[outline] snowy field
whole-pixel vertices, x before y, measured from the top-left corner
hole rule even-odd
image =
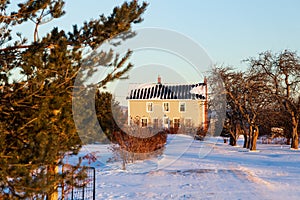
[[[96,167],[96,199],[252,199],[290,199],[300,199],[300,151],[292,150],[286,145],[262,144],[258,144],[258,151],[251,152],[239,146],[233,147],[223,143],[222,139],[214,138],[203,142],[199,141],[194,141],[191,137],[183,135],[169,135],[167,144],[164,153],[157,158],[133,163],[126,166],[127,170],[121,170],[121,162],[105,162],[112,156],[106,145],[88,145],[83,148],[80,154],[81,157],[88,153],[96,152],[97,161],[90,164],[85,160],[85,164]],[[242,145],[243,140],[239,140],[238,144]]]

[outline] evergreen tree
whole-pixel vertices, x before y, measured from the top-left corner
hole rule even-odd
[[[115,8],[109,17],[102,15],[97,19],[87,21],[82,26],[74,25],[72,31],[68,32],[55,27],[44,36],[39,35],[39,27],[50,21],[61,17],[66,13],[63,9],[65,2],[61,0],[28,0],[18,4],[9,0],[1,0],[0,5],[0,111],[0,198],[18,199],[23,198],[43,198],[56,192],[56,187],[61,180],[68,176],[64,174],[57,174],[56,167],[63,164],[63,158],[65,154],[70,152],[76,155],[82,144],[75,126],[72,113],[72,100],[75,78],[79,76],[82,83],[94,73],[93,69],[87,67],[87,76],[79,75],[80,68],[84,67],[83,54],[88,49],[93,50],[107,40],[131,30],[132,24],[141,22],[141,15],[146,9],[146,3],[140,4],[136,1],[126,2]],[[125,60],[116,58],[114,62],[108,59],[108,66],[118,68],[120,71],[114,71],[105,78],[99,85],[102,86],[114,79],[118,78],[132,67],[132,65],[123,66]],[[22,33],[15,34],[14,30],[19,26],[31,22],[35,25],[33,30],[33,40],[25,39]],[[25,77],[21,80],[11,81],[14,71],[19,71]],[[127,59],[128,55],[123,59]]]
[[[124,113],[123,113],[119,104],[119,102],[115,101],[111,93],[98,91],[96,94],[95,99],[97,117],[98,119],[103,132],[104,132],[108,140],[114,143],[117,141],[114,137],[114,132],[121,131],[122,127],[126,122],[126,117]]]

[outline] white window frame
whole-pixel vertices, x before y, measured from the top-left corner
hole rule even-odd
[[[186,102],[179,102],[179,112],[183,113],[186,112]],[[181,111],[181,107],[182,103],[184,106],[184,111]]]
[[[153,102],[146,102],[146,110],[148,113],[153,112]],[[147,109],[149,108],[149,105],[151,105],[151,108],[152,110]]]
[[[141,120],[141,127],[143,128],[144,127],[148,127],[148,118],[146,117],[142,117]],[[146,126],[143,126],[143,120],[146,120]]]
[[[170,112],[170,102],[163,102],[162,107],[163,107],[163,111],[166,112]],[[165,104],[169,105],[168,106],[168,110],[165,110]]]

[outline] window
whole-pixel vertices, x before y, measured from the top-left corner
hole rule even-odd
[[[180,119],[178,118],[174,118],[173,121],[173,127],[175,128],[179,128],[180,126]]]
[[[158,128],[158,118],[154,118],[153,121],[153,128]]]
[[[141,126],[143,127],[147,127],[147,125],[148,119],[146,118],[142,118],[141,121]]]
[[[190,118],[186,118],[185,121],[185,126],[188,127],[192,127],[192,119]]]
[[[165,128],[169,128],[169,126],[170,122],[168,117],[164,117],[163,120],[164,129]]]
[[[164,117],[164,124],[168,124],[169,122],[169,118],[168,117]]]
[[[163,105],[163,111],[165,112],[169,112],[170,111],[169,104],[168,102],[164,102]]]
[[[147,112],[153,112],[153,103],[151,102],[147,102],[146,105]]]
[[[186,103],[184,102],[180,102],[179,105],[179,111],[181,112],[185,112],[186,110]]]

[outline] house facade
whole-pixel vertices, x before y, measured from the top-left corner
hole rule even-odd
[[[203,130],[207,130],[207,114],[208,110],[207,105],[207,83],[206,78],[203,83],[187,84],[162,84],[159,76],[157,83],[149,84],[142,84],[130,90],[127,98],[128,102],[128,124],[129,126],[134,124],[143,127],[163,128],[165,129],[186,127],[189,128],[194,127],[199,128],[203,128]]]

